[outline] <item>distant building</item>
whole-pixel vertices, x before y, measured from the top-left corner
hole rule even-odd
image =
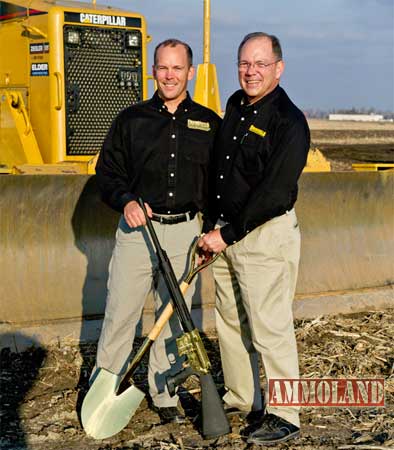
[[[384,116],[379,114],[329,114],[329,120],[342,121],[353,121],[372,122],[376,122],[384,120]]]

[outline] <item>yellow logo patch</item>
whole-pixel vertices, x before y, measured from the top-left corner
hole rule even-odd
[[[263,130],[258,128],[253,125],[252,124],[249,128],[249,132],[250,131],[262,137],[265,137],[266,133],[267,132]]]
[[[196,129],[204,131],[210,131],[210,123],[208,122],[196,121],[189,119],[188,119],[187,123],[187,127],[191,129]]]

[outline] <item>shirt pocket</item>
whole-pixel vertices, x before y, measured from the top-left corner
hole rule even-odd
[[[184,133],[183,140],[183,144],[184,144],[182,149],[184,157],[187,161],[200,164],[207,164],[209,161],[210,149],[212,142],[211,132],[200,130],[186,129]]]
[[[249,131],[242,139],[235,159],[235,163],[240,170],[246,174],[255,174],[263,172],[266,152],[266,143],[265,138]]]

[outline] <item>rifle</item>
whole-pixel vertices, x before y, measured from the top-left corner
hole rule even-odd
[[[127,425],[142,401],[145,395],[133,382],[132,377],[144,357],[147,353],[174,312],[173,304],[169,302],[162,312],[127,368],[125,375],[116,375],[101,367],[83,402],[81,412],[81,419],[82,425],[87,434],[96,439],[104,439],[118,433]],[[219,255],[215,254],[198,266],[196,262],[197,254],[197,238],[191,249],[189,258],[188,271],[180,286],[181,292],[185,293],[196,275],[215,260]]]
[[[150,219],[148,215],[143,201],[140,197],[139,204],[143,211],[146,219],[146,224],[156,251],[160,269],[162,273],[168,290],[171,296],[173,305],[182,326],[184,333],[181,337],[177,338],[178,354],[187,356],[188,366],[184,369],[176,374],[172,377],[168,377],[167,384],[170,394],[174,395],[176,385],[182,383],[191,375],[197,375],[200,381],[201,387],[201,415],[202,433],[205,439],[211,439],[229,433],[230,429],[229,423],[224,410],[222,402],[217,390],[211,372],[210,374],[211,365],[200,335],[194,324],[190,313],[187,307],[182,293],[180,289],[173,269],[170,261],[166,253],[161,247]]]

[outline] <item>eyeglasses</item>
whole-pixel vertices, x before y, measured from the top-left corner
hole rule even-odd
[[[252,67],[261,70],[263,70],[274,64],[282,60],[280,59],[277,60],[271,63],[265,63],[261,61],[257,61],[253,63],[250,63],[245,61],[241,61],[237,62],[238,69],[241,71],[246,71]]]

